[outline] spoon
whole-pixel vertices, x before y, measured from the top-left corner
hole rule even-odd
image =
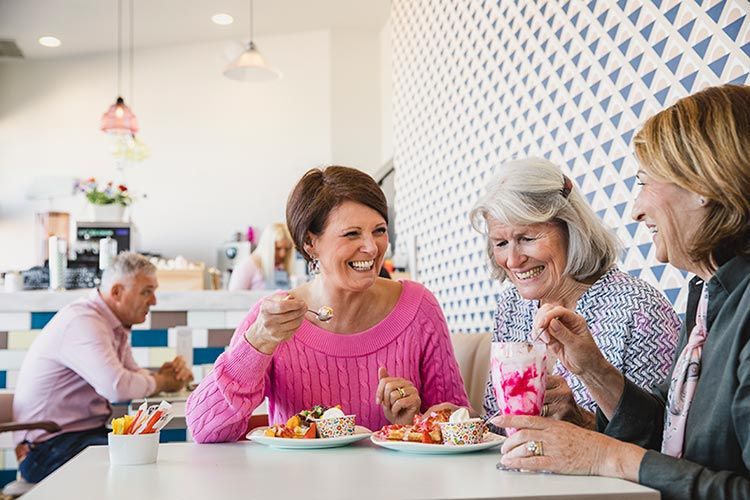
[[[533,344],[538,342],[543,334],[546,332],[546,329],[540,329],[532,339],[530,343]]]
[[[308,312],[315,314],[318,320],[322,322],[327,322],[333,318],[333,309],[328,306],[321,306],[317,312],[311,309],[308,309]]]
[[[322,322],[330,321],[333,317],[333,309],[329,306],[321,306],[317,312],[311,309],[307,309],[308,312],[315,314],[317,319]],[[294,297],[290,294],[285,297],[284,301],[285,300],[289,300]]]

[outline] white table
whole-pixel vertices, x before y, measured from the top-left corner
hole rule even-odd
[[[625,481],[607,478],[566,476],[499,471],[494,467],[500,457],[497,450],[461,455],[415,455],[381,449],[366,441],[347,447],[323,450],[279,450],[248,442],[200,445],[192,443],[161,444],[157,464],[137,466],[110,466],[106,446],[90,447],[52,474],[24,496],[24,500],[54,499],[131,500],[135,499],[176,500],[201,499],[300,499],[304,500],[321,499],[496,499],[512,498],[535,499],[660,499],[658,491]]]

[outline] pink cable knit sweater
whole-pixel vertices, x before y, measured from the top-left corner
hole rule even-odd
[[[422,399],[422,411],[437,403],[450,402],[463,407],[469,405],[443,314],[434,296],[420,284],[404,280],[402,293],[394,309],[379,323],[366,331],[348,335],[331,333],[305,320],[292,339],[281,344],[272,355],[261,354],[244,339],[244,334],[257,317],[260,303],[255,305],[235,332],[229,347],[216,361],[214,369],[187,400],[186,418],[195,442],[235,442],[245,435],[249,417],[265,397],[269,397],[269,416],[272,423],[282,423],[297,412],[317,404],[332,405],[341,404],[344,413],[357,415],[357,423],[374,430],[388,424],[381,407],[375,403],[379,366],[385,366],[390,376],[398,376],[411,380],[419,391]]]

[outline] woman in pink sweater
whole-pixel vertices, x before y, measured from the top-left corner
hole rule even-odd
[[[252,412],[268,396],[270,423],[281,423],[299,411],[320,403],[329,406],[340,404],[346,414],[357,414],[357,423],[374,430],[390,423],[410,423],[414,415],[440,403],[469,406],[440,305],[429,291],[413,281],[396,282],[377,277],[388,245],[386,200],[380,188],[369,175],[343,166],[309,170],[295,187],[287,203],[287,222],[296,246],[308,262],[314,279],[287,294],[274,294],[255,305],[237,329],[227,350],[217,359],[214,369],[188,399],[186,416],[193,438],[198,442],[227,442],[243,438]],[[309,312],[325,305],[333,308],[333,318],[325,323]]]

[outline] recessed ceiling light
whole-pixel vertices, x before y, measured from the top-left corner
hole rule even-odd
[[[38,39],[38,43],[43,46],[53,48],[61,46],[61,41],[57,38],[53,36],[43,36]]]
[[[223,26],[232,24],[234,22],[234,18],[231,15],[223,13],[220,13],[213,15],[211,19],[215,24]]]

